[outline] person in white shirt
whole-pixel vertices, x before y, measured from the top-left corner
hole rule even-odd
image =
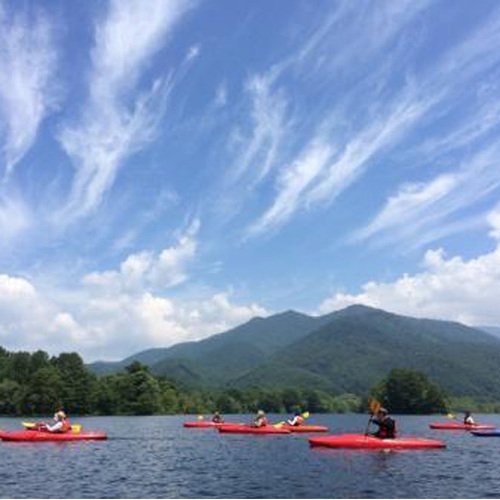
[[[475,421],[470,411],[465,411],[464,414],[464,424],[467,425],[475,425]]]
[[[55,424],[53,425],[46,424],[45,428],[49,432],[63,432],[68,431],[70,427],[65,413],[62,410],[55,413],[54,418]]]

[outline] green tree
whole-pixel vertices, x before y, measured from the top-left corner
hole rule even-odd
[[[36,371],[32,376],[22,400],[21,404],[23,413],[30,414],[51,414],[62,404],[61,395],[63,384],[60,374],[56,368],[52,366],[47,366]]]
[[[5,380],[0,383],[0,414],[9,415],[16,415],[19,411],[19,406],[21,401],[22,395],[22,388],[20,384],[12,380]]]
[[[426,375],[417,371],[405,369],[393,369],[385,380],[374,389],[374,394],[392,413],[411,414],[427,414],[445,412],[447,409],[446,396],[442,389],[428,379]]]
[[[122,407],[125,412],[136,415],[149,415],[160,412],[162,408],[160,386],[157,379],[149,373],[149,368],[134,361],[127,369],[127,373],[122,376],[118,385],[120,393],[120,398],[123,403]]]

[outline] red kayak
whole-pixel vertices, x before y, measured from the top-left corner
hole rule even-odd
[[[185,422],[184,421],[183,426],[187,428],[218,428],[224,425],[243,425],[245,424],[237,423],[216,423],[209,421],[193,421],[191,422]]]
[[[6,431],[0,432],[0,439],[5,441],[28,442],[38,442],[61,441],[92,440],[107,440],[107,434],[103,432],[81,432],[77,433],[71,432],[66,432],[62,433],[37,431],[33,430],[26,431]]]
[[[362,434],[341,434],[329,436],[309,438],[309,442],[312,447],[322,447],[352,449],[429,449],[444,448],[447,446],[442,442],[435,440],[416,438],[411,437],[390,439],[382,439]]]
[[[432,429],[447,430],[487,430],[496,428],[496,425],[486,424],[474,424],[474,425],[459,423],[432,423],[428,426]]]
[[[219,432],[226,433],[249,434],[290,434],[290,430],[284,428],[280,428],[270,425],[262,427],[254,427],[247,425],[223,425],[218,427]]]
[[[281,428],[286,429],[293,433],[297,433],[320,432],[326,432],[329,430],[328,427],[321,426],[315,425],[307,425],[302,425],[295,426],[289,425],[285,425],[281,426]]]

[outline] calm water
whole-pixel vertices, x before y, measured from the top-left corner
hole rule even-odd
[[[431,431],[427,425],[437,417],[398,417],[399,428],[402,434],[441,438],[449,444],[447,450],[390,452],[329,450],[309,449],[306,436],[291,435],[259,436],[223,435],[212,429],[184,429],[181,424],[183,417],[96,417],[79,419],[86,429],[107,431],[109,439],[103,442],[20,444],[0,442],[0,496],[19,498],[93,498],[139,497],[152,498],[204,498],[219,497],[278,498],[421,497],[500,498],[500,438],[477,438],[467,433]],[[310,419],[312,423],[328,425],[335,432],[357,432],[365,430],[366,417],[359,415],[318,415]],[[5,430],[19,430],[21,419],[0,419],[0,427]],[[484,416],[484,421],[500,424],[500,415]],[[240,422],[250,417],[230,417]]]

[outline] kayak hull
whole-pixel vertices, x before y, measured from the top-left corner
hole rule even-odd
[[[329,436],[309,438],[309,442],[312,447],[342,448],[347,449],[434,449],[445,448],[446,446],[443,442],[435,440],[409,437],[405,438],[385,439],[381,439],[361,434],[341,434]]]
[[[185,422],[184,421],[183,426],[187,428],[215,428],[220,426],[224,424],[218,424],[213,422],[207,421],[195,421],[193,422]]]
[[[293,433],[298,433],[321,432],[326,432],[329,430],[328,427],[313,425],[303,425],[295,426],[287,425],[283,425],[281,428],[288,430]]]
[[[232,423],[228,422],[220,423],[216,423],[209,421],[193,421],[191,422],[183,422],[183,426],[186,428],[218,428],[222,426],[229,426],[233,425],[242,426],[246,424],[241,423]]]
[[[476,436],[483,437],[500,437],[500,429],[494,428],[496,429],[486,430],[472,430],[471,433]]]
[[[488,424],[469,425],[458,423],[432,423],[428,426],[432,429],[443,430],[482,430],[495,429],[496,426]]]
[[[271,425],[257,428],[246,425],[224,425],[217,428],[222,433],[247,434],[288,434],[292,433],[287,429],[274,427]]]
[[[18,442],[53,442],[68,441],[91,440],[107,440],[107,434],[103,432],[85,432],[75,433],[71,432],[61,433],[53,433],[30,430],[28,431],[6,431],[0,432],[0,437],[3,441]]]

